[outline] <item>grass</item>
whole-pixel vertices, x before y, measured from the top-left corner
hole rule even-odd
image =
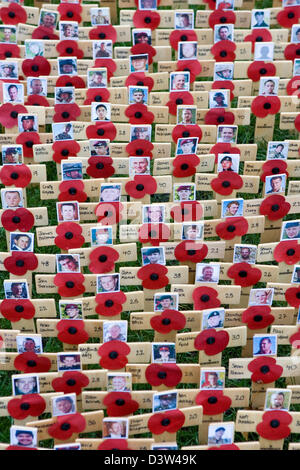
[[[48,206],[49,226],[57,224],[55,201],[41,201],[39,197],[39,185],[32,185],[27,191],[28,207]],[[196,428],[184,428],[178,432],[178,446],[196,445],[198,441],[198,433]],[[254,143],[255,116],[251,116],[251,122],[249,126],[239,126],[238,143]],[[11,376],[15,371],[0,371],[0,396],[11,396]],[[153,331],[129,331],[128,342],[151,342],[154,336]],[[12,423],[11,419],[7,417],[0,417],[0,442],[9,442],[9,428]],[[62,351],[62,343],[56,338],[43,339],[44,352],[57,352]],[[234,357],[240,357],[241,348],[229,348],[224,351],[222,358],[222,366],[228,368],[229,358]],[[279,129],[279,116],[276,116],[276,121],[274,135],[274,140],[282,140],[295,137],[294,133],[289,134]],[[198,356],[196,352],[177,355],[177,363],[198,363]],[[251,381],[246,379],[238,381],[226,379],[226,387],[251,387]],[[47,171],[47,181],[57,180],[56,166],[54,162],[46,163]],[[263,161],[266,157],[267,142],[261,140],[257,142],[258,146],[257,159]],[[253,234],[243,236],[243,243],[258,244],[260,240],[260,234]],[[57,253],[61,251],[55,246],[49,247],[36,247],[35,253]],[[0,252],[7,252],[6,240],[4,229],[0,228]],[[236,409],[229,409],[224,415],[224,421],[234,421],[236,416]],[[272,0],[258,0],[255,8],[266,8],[271,6]],[[212,193],[197,191],[197,200],[212,198]],[[291,348],[280,346],[278,356],[288,356]],[[10,329],[11,325],[8,320],[0,319],[0,329]],[[132,386],[134,390],[152,389],[149,384],[140,384]],[[241,442],[246,438],[240,433],[236,433],[235,442]],[[285,449],[290,441],[300,440],[296,434],[285,441]],[[38,295],[33,287],[32,298],[51,297],[50,295]],[[138,243],[139,262],[126,264],[138,266],[141,261],[140,256],[141,243]],[[122,320],[129,320],[131,312],[122,312]],[[41,443],[43,447],[52,447],[52,440],[48,440]],[[163,195],[153,197],[153,202],[166,200]],[[9,278],[8,273],[0,272],[1,281]],[[123,291],[133,291],[142,288],[127,286]],[[239,193],[238,197],[253,198],[252,194]],[[192,309],[192,305],[180,305],[180,310]],[[285,387],[285,380],[281,379],[275,384],[281,387]],[[249,434],[249,440],[257,440],[257,434]],[[90,437],[100,437],[100,432],[89,434]],[[292,405],[290,409],[299,411],[299,405]],[[2,298],[4,298],[3,283],[1,282],[0,286]],[[260,184],[260,192],[256,197],[262,197],[262,184]],[[54,295],[57,305],[57,312],[59,296]],[[51,126],[47,126],[46,132],[51,132]],[[96,365],[91,365],[90,369],[100,368]],[[179,384],[178,388],[185,388],[184,384]],[[287,219],[296,218],[296,216],[287,216]],[[236,107],[237,99],[233,103],[233,107]],[[33,5],[31,0],[25,4]],[[130,45],[122,43],[115,46]],[[116,264],[117,273],[120,265]],[[196,13],[197,7],[192,7]],[[175,261],[169,264],[179,264]],[[42,419],[50,416],[43,415]],[[95,342],[92,338],[89,342]],[[148,433],[145,437],[151,437]],[[187,388],[192,387],[188,384]],[[144,412],[140,409],[139,413]],[[156,64],[153,69],[156,70]],[[52,3],[60,3],[56,1]],[[169,286],[166,290],[170,290]]]

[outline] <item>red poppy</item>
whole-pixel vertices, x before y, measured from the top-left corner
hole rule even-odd
[[[59,77],[58,78],[56,82],[56,87],[72,86],[76,88],[85,88],[86,86],[85,82],[84,81],[81,77],[77,76],[63,75]]]
[[[150,385],[155,386],[164,385],[168,387],[174,387],[179,384],[182,378],[182,372],[180,368],[177,364],[169,363],[164,364],[151,364],[146,368],[145,375],[147,381]]]
[[[176,71],[186,71],[190,72],[190,81],[191,83],[195,81],[196,77],[201,73],[202,67],[199,61],[197,60],[179,60],[177,63],[176,67]]]
[[[218,224],[215,229],[218,236],[222,239],[227,240],[231,240],[236,237],[240,237],[246,234],[248,230],[248,224],[247,220],[243,217],[229,217],[225,221]]]
[[[54,278],[54,283],[58,288],[58,293],[63,297],[73,297],[81,295],[85,292],[85,288],[83,284],[84,280],[84,275],[80,273],[57,273]]]
[[[176,410],[172,410],[164,412],[154,414],[149,418],[148,423],[148,429],[155,435],[159,435],[165,432],[172,433],[176,433],[183,425],[185,421],[185,415],[181,410],[177,409]]]
[[[27,232],[33,227],[35,220],[33,215],[28,209],[24,208],[19,208],[15,210],[8,209],[2,212],[1,218],[1,222],[4,229],[11,232],[18,230],[22,232]]]
[[[35,308],[33,304],[30,300],[26,299],[3,299],[0,305],[0,311],[3,316],[7,319],[12,322],[16,322],[22,319],[28,320],[33,318],[35,314]]]
[[[166,104],[166,106],[168,106],[170,114],[175,116],[177,113],[177,106],[180,105],[190,105],[194,104],[194,99],[191,93],[187,91],[180,91],[174,92],[174,91],[169,93],[169,100]]]
[[[274,258],[277,262],[283,262],[289,265],[293,265],[297,263],[300,259],[300,244],[299,246],[297,240],[286,240],[278,243],[274,250],[273,254]]]
[[[280,110],[281,104],[280,100],[278,96],[256,96],[252,102],[251,106],[251,110],[255,116],[262,118],[263,118],[271,114],[272,115],[278,113]]]
[[[15,44],[0,44],[0,58],[1,60],[5,60],[7,58],[20,58],[20,47]]]
[[[59,40],[59,36],[58,35],[54,33],[54,29],[43,26],[38,26],[40,27],[35,28],[32,34],[32,39],[54,40]]]
[[[142,139],[137,139],[127,144],[126,148],[126,152],[131,156],[143,156],[141,155],[149,156],[152,160],[153,154],[152,156],[152,151],[154,147],[152,143],[146,140]]]
[[[51,66],[49,62],[45,57],[40,56],[36,56],[32,59],[27,59],[23,60],[22,65],[22,70],[24,74],[26,77],[30,76],[34,77],[38,77],[42,75],[49,75],[51,70]]]
[[[267,327],[273,323],[275,318],[271,313],[271,308],[268,306],[251,306],[244,311],[242,315],[242,322],[247,324],[247,327],[251,330],[257,330],[262,329]]]
[[[300,97],[300,77],[298,76],[294,76],[293,78],[289,80],[286,87],[286,91],[288,95],[293,96],[293,95],[298,97],[299,99]]]
[[[82,180],[73,180],[69,181],[64,181],[60,183],[59,188],[60,194],[59,192],[58,199],[60,201],[72,201],[85,202],[87,199],[87,195],[84,191],[85,188],[84,183]]]
[[[49,107],[50,105],[48,101],[44,96],[34,95],[31,95],[27,96],[27,101],[26,99],[25,105],[32,106],[38,106]]]
[[[183,201],[185,202],[180,202],[180,204],[172,207],[170,211],[171,216],[175,222],[184,222],[197,221],[201,219],[203,214],[203,208],[201,204],[197,201]]]
[[[0,16],[3,23],[9,25],[17,25],[20,23],[25,23],[26,25],[27,19],[27,13],[25,9],[20,5],[15,3],[9,3],[8,7],[2,7],[0,10]]]
[[[195,349],[199,350],[204,351],[206,355],[210,356],[218,354],[222,352],[227,346],[230,338],[228,332],[225,330],[216,331],[215,329],[207,329],[200,332],[195,339],[194,344]]]
[[[244,42],[251,42],[252,44],[252,53],[254,53],[255,47],[256,42],[272,42],[272,36],[269,30],[264,28],[259,28],[251,30],[251,33],[244,38]]]
[[[233,42],[229,40],[222,40],[213,45],[211,49],[211,52],[217,62],[231,61],[235,61],[236,56],[234,52],[236,49],[236,44]]]
[[[251,380],[254,382],[267,384],[275,381],[281,377],[283,370],[281,366],[276,364],[276,359],[269,357],[259,357],[252,360],[248,365],[248,370],[252,372]]]
[[[298,331],[292,335],[290,336],[289,341],[293,348],[296,349],[300,349],[300,332],[298,328]]]
[[[23,188],[27,186],[30,182],[32,178],[32,174],[30,168],[24,164],[19,165],[5,165],[1,168],[0,173],[0,179],[3,185],[7,186],[11,186],[15,185],[15,186]]]
[[[61,141],[55,142],[52,144],[52,148],[54,152],[53,157],[52,155],[53,160],[57,163],[61,163],[61,161],[66,159],[70,156],[77,156],[77,154],[80,150],[80,145],[74,140],[70,140],[72,141]]]
[[[108,81],[113,75],[117,68],[117,66],[114,60],[113,59],[103,58],[97,58],[96,60],[95,58],[94,68],[96,68],[103,67],[107,69]]]
[[[143,224],[139,229],[139,240],[142,244],[149,243],[153,246],[158,246],[162,242],[168,241],[170,237],[170,231],[167,225],[161,223],[157,224],[153,224],[149,223],[150,224]]]
[[[206,112],[204,120],[205,124],[210,125],[220,125],[218,124],[227,125],[234,124],[235,120],[235,117],[233,113],[225,110],[224,108],[213,108]]]
[[[218,160],[218,154],[220,153],[239,154],[240,156],[240,149],[236,147],[232,147],[230,143],[218,143],[211,147],[211,148],[209,152],[212,154],[215,154],[216,159],[215,160],[216,164]]]
[[[201,390],[197,395],[195,400],[196,404],[203,407],[203,414],[212,416],[213,415],[222,414],[230,408],[232,401],[230,398],[224,395],[222,390]]]
[[[56,422],[48,428],[48,432],[49,436],[62,441],[69,440],[74,433],[78,434],[84,431],[86,427],[86,421],[84,417],[79,413],[73,413],[75,414],[60,416],[56,417]]]
[[[208,21],[210,28],[214,29],[215,25],[224,24],[235,24],[236,20],[236,16],[234,12],[230,10],[225,11],[221,9],[217,9],[209,15]]]
[[[126,302],[127,298],[125,293],[121,291],[117,292],[109,293],[102,293],[97,295],[95,299],[97,304],[95,310],[97,314],[103,316],[108,317],[117,315],[121,313],[123,309],[122,305]]]
[[[263,61],[253,61],[249,66],[247,70],[247,74],[248,78],[249,78],[255,82],[259,81],[261,77],[268,76],[275,76],[276,72],[276,68],[274,64],[270,62],[267,63]]]
[[[62,342],[68,344],[72,344],[77,345],[86,342],[89,338],[88,334],[84,328],[84,320],[61,320],[57,323],[56,328],[58,332],[57,338]]]
[[[230,450],[240,450],[240,448],[235,444],[224,444],[224,445],[208,447],[207,450],[214,450],[212,451],[219,450],[223,451]]]
[[[261,279],[262,273],[259,268],[253,267],[248,263],[243,262],[239,263],[234,263],[227,271],[227,276],[234,280],[235,285],[239,285],[242,287],[247,287],[255,285]]]
[[[100,122],[96,124],[88,126],[86,130],[86,134],[88,139],[93,139],[97,138],[108,139],[112,141],[115,139],[117,132],[115,125],[111,122]]]
[[[6,103],[0,106],[0,122],[6,129],[10,129],[18,124],[18,114],[27,113],[27,109],[22,105],[18,104],[19,105],[14,105],[10,103]]]
[[[103,404],[107,407],[107,415],[111,417],[127,416],[133,413],[138,410],[139,406],[138,402],[132,399],[131,393],[127,392],[109,392],[103,400]]]
[[[96,206],[95,210],[95,213],[99,222],[101,222],[101,225],[114,225],[118,223],[122,220],[122,216],[123,206],[120,202],[101,202]]]
[[[127,194],[133,198],[137,199],[141,199],[147,194],[152,195],[156,193],[157,187],[157,183],[155,178],[150,175],[135,175],[133,181],[130,181],[125,184],[125,190]]]
[[[130,51],[132,55],[148,54],[148,61],[149,65],[151,65],[153,61],[153,58],[156,54],[156,49],[150,45],[148,44],[140,44],[140,43],[133,46],[132,46]]]
[[[73,104],[55,104],[54,109],[55,113],[53,117],[53,122],[65,122],[76,121],[78,116],[80,116],[81,112],[80,108],[79,107],[76,103],[71,103]]]
[[[159,25],[161,20],[160,15],[157,11],[143,10],[136,10],[133,16],[133,23],[136,28],[150,28],[151,30],[155,30]]]
[[[279,11],[276,17],[278,23],[282,26],[286,28],[291,28],[295,23],[296,25],[299,21],[300,15],[300,7],[295,5],[296,6],[291,6],[283,8],[281,11]]]
[[[261,181],[265,182],[266,176],[273,176],[277,174],[281,174],[285,173],[288,178],[289,174],[286,170],[287,170],[287,164],[284,160],[271,160],[264,162],[263,166],[262,167],[262,173],[261,178],[260,176]]]
[[[82,235],[82,227],[78,224],[74,222],[63,222],[56,227],[56,232],[58,236],[54,240],[55,245],[64,250],[68,250],[74,248],[79,248],[85,243],[85,239]]]
[[[127,343],[117,340],[113,340],[105,343],[100,346],[98,350],[98,354],[101,358],[99,363],[101,367],[110,370],[117,370],[123,368],[128,362],[127,356],[131,351],[129,346]]]
[[[175,258],[179,261],[190,261],[196,263],[201,262],[206,257],[208,252],[208,248],[206,244],[192,240],[184,240],[177,245],[174,252]]]
[[[192,295],[194,303],[194,309],[197,310],[201,310],[220,307],[221,303],[218,297],[218,292],[214,289],[210,287],[203,286],[199,286],[194,289]]]
[[[177,51],[178,49],[178,44],[179,42],[192,41],[198,41],[197,33],[193,30],[173,30],[170,35],[169,38],[170,44],[173,49]]]
[[[256,427],[256,431],[259,435],[265,439],[274,440],[278,440],[283,439],[289,436],[291,432],[291,430],[288,425],[292,422],[293,418],[287,411],[272,410],[272,411],[265,411],[262,417],[262,421]]]
[[[77,371],[67,371],[63,373],[62,377],[55,378],[52,382],[52,386],[55,392],[62,392],[65,394],[72,393],[76,393],[76,395],[80,395],[82,392],[82,388],[87,387],[90,381],[86,375],[81,372]]]
[[[89,31],[89,39],[96,40],[112,40],[113,43],[115,43],[117,39],[117,32],[115,28],[111,25],[107,25],[103,26],[98,26]]]
[[[231,102],[234,98],[234,94],[233,91],[235,88],[235,86],[233,82],[229,80],[217,80],[212,83],[212,87],[210,88],[219,90],[221,89],[230,90],[230,100]]]
[[[294,122],[294,123],[296,130],[298,130],[300,133],[300,114],[298,114]]]
[[[197,125],[180,125],[180,124],[175,126],[172,132],[172,138],[175,143],[176,143],[179,138],[199,137],[199,142],[200,142],[202,138],[202,132],[201,128]]]
[[[89,165],[86,170],[86,173],[90,176],[94,178],[107,178],[111,176],[115,173],[115,169],[112,165],[113,163],[113,159],[109,157],[105,156],[104,157],[98,156],[93,156],[89,158],[88,163]]]
[[[280,195],[271,195],[262,201],[259,210],[261,215],[265,215],[268,219],[273,221],[281,219],[288,214],[291,207],[290,203],[287,202],[284,196]]]
[[[131,85],[134,86],[147,86],[150,93],[154,85],[154,81],[152,77],[148,76],[146,76],[144,72],[135,72],[130,74],[127,78],[125,82],[125,86],[127,87]]]
[[[16,143],[22,145],[23,149],[23,153],[24,157],[29,158],[33,158],[33,145],[37,144],[41,144],[40,136],[39,133],[35,132],[23,132],[18,135],[16,139]]]
[[[292,288],[288,288],[285,292],[285,298],[289,305],[293,307],[298,308],[300,305],[300,289],[297,287],[290,287]]]
[[[115,249],[108,246],[100,246],[90,251],[89,258],[91,262],[89,265],[89,269],[92,273],[99,274],[111,272],[115,269],[115,262],[117,262],[119,258],[119,253]]]
[[[288,60],[293,60],[300,57],[300,48],[298,43],[296,44],[289,44],[285,47],[284,54],[285,58]]]
[[[163,334],[167,334],[173,331],[178,331],[184,328],[186,323],[186,318],[183,314],[176,310],[166,309],[161,314],[153,316],[150,321],[151,327],[156,331]]]
[[[28,394],[23,396],[19,398],[14,398],[9,401],[7,405],[7,409],[10,416],[18,420],[23,420],[30,416],[35,417],[39,416],[45,411],[46,407],[46,403],[44,399],[41,395],[35,393],[33,394]]]
[[[77,41],[73,40],[62,40],[56,45],[56,49],[58,52],[60,57],[61,56],[65,57],[69,56],[76,57],[81,60],[84,56],[84,51],[78,47],[78,45]]]
[[[200,163],[200,159],[194,154],[190,154],[192,155],[178,155],[172,162],[174,169],[172,173],[175,177],[179,178],[183,178],[194,175],[196,172],[196,168],[199,164]]]
[[[243,186],[243,181],[241,177],[238,173],[225,171],[218,174],[217,178],[212,179],[211,184],[212,189],[218,194],[226,196],[232,194],[233,191],[239,189]]]
[[[46,357],[41,356],[43,355],[38,355],[32,352],[26,352],[21,354],[20,354],[15,358],[14,363],[14,368],[25,373],[29,373],[48,372],[51,367],[51,360]]]
[[[13,445],[10,445],[4,449],[10,451],[20,451],[18,450],[22,451],[25,450],[29,451],[38,450],[37,448],[28,447]]]
[[[22,276],[27,273],[28,270],[33,271],[38,267],[38,259],[34,253],[13,251],[9,257],[5,258],[4,262],[4,266],[6,270],[13,274],[17,276]]]
[[[215,10],[216,8],[216,0],[204,0],[202,1],[208,5],[208,9],[211,10]],[[221,7],[221,4],[220,5]]]
[[[133,104],[127,107],[125,111],[125,115],[129,118],[129,123],[132,124],[152,124],[154,120],[154,114],[148,110],[146,105],[139,103],[135,104]]]
[[[104,439],[102,443],[98,446],[97,450],[132,450],[128,448],[128,444],[126,439]]]
[[[110,97],[110,92],[105,88],[92,88],[87,90],[86,94],[86,98],[84,102],[84,105],[89,105],[93,102],[108,102]]]
[[[142,286],[147,289],[160,289],[164,287],[169,284],[169,280],[166,275],[168,271],[167,267],[162,265],[156,264],[151,264],[143,266],[139,269],[137,273],[137,277],[142,280]]]
[[[81,23],[82,19],[81,17],[82,7],[78,2],[78,4],[70,3],[61,3],[58,7],[58,11],[60,15],[60,21],[74,21],[80,23]]]

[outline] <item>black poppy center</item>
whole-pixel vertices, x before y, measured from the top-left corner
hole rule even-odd
[[[260,372],[263,374],[267,374],[270,370],[269,366],[265,365],[260,368]]]
[[[275,420],[271,420],[270,425],[272,428],[276,428],[280,426],[280,424],[279,420],[273,419]]]
[[[68,11],[66,15],[68,18],[72,18],[74,15],[75,14],[71,11]]]
[[[300,54],[300,49],[297,49],[296,51],[296,55],[299,56]]]
[[[187,254],[190,256],[194,256],[196,254],[196,250],[187,250]]]
[[[138,81],[137,84],[139,86],[143,86],[144,84],[144,82],[142,81]]]
[[[208,337],[206,340],[206,342],[209,346],[210,345],[214,344],[216,340],[215,339],[215,338],[211,336],[212,337]]]
[[[27,366],[30,367],[34,367],[38,364],[35,363],[37,362],[33,360],[29,360],[28,362],[27,360]]]
[[[29,410],[30,406],[30,404],[26,402],[25,402],[21,404],[20,407],[21,409],[27,411],[25,410]]]
[[[273,212],[277,212],[280,208],[278,204],[275,204],[271,206],[272,213]]]
[[[227,231],[232,233],[233,232],[237,229],[236,228],[234,225],[230,225],[227,227]]]
[[[267,72],[266,68],[261,68],[259,71],[259,72],[261,75],[265,75]]]
[[[177,98],[179,99],[175,99],[177,100],[175,101],[177,105],[179,105],[183,104],[183,100],[181,98]]]
[[[164,318],[162,321],[162,324],[165,325],[169,325],[171,322],[172,321],[168,318]]]
[[[225,119],[224,116],[220,116],[217,118],[217,122],[219,123],[223,123]]]
[[[295,15],[294,12],[289,12],[287,16],[288,16],[289,20],[290,19],[294,18]]]
[[[210,299],[209,295],[205,294],[203,295],[202,295],[200,299],[201,299],[202,302],[208,302]]]
[[[31,70],[32,68],[32,71],[36,72],[40,69],[39,68],[37,64],[33,64],[35,65],[32,65]]]
[[[141,156],[139,155],[143,155],[144,152],[143,149],[137,149],[136,151],[136,155]]]
[[[182,35],[180,38],[181,41],[187,41],[188,39],[187,35]]]
[[[142,113],[140,112],[136,112],[135,114],[135,118],[140,119],[142,117]]]
[[[21,221],[20,217],[16,216],[15,215],[12,219],[12,222],[16,224],[20,223],[20,219]]]
[[[69,117],[70,116],[69,112],[65,111],[62,113],[62,117],[65,119]]]
[[[66,285],[67,288],[73,288],[74,286],[74,282],[72,281],[67,281],[65,285]]]
[[[11,178],[15,180],[19,178],[19,174],[15,172],[14,172],[12,173],[11,174]]]
[[[280,173],[280,169],[278,167],[274,167],[273,169],[272,167],[272,174],[279,174]]]
[[[207,400],[209,404],[216,404],[218,400],[217,397],[213,396],[212,396],[207,399],[209,400]]]
[[[220,52],[220,56],[222,57],[226,57],[227,55],[227,51],[224,50]]]
[[[157,236],[157,232],[154,230],[150,231],[149,230],[148,236],[151,238],[155,238]]]
[[[190,136],[190,132],[189,131],[185,131],[181,134],[183,135],[181,136],[185,138]]]
[[[75,195],[77,193],[77,189],[73,187],[70,187],[68,191],[70,195]]]
[[[47,40],[51,38],[47,35],[46,35],[42,37],[44,38],[42,39]]]
[[[97,102],[101,102],[102,100],[102,96],[100,95],[96,95],[94,98],[95,101]]]
[[[61,151],[61,155],[64,156],[68,156],[69,154],[69,150],[68,149],[64,149]]]
[[[103,136],[104,134],[104,129],[101,128],[97,130],[97,134],[100,136]]]
[[[104,168],[104,164],[102,162],[98,162],[96,165],[96,168],[99,169],[103,169]]]
[[[243,278],[247,277],[247,271],[243,270],[242,270],[238,273],[241,278]]]
[[[271,104],[268,102],[263,105],[264,109],[270,109],[271,108]]]
[[[66,50],[67,54],[72,54],[73,52],[73,48],[71,47],[67,47]]]
[[[26,147],[31,148],[33,147],[34,142],[31,140],[29,140],[25,143]]]
[[[262,315],[255,315],[253,318],[254,321],[257,322],[261,322],[263,318]]]
[[[116,405],[119,406],[123,406],[125,404],[125,400],[123,399],[117,399],[115,402]]]
[[[297,292],[296,296],[299,300],[300,298],[300,292]]]
[[[184,208],[181,210],[182,215],[187,215],[188,214],[188,210]]]
[[[225,16],[220,18],[220,23],[226,23],[227,19]]]
[[[189,167],[190,166],[186,163],[185,163],[181,165],[181,168],[183,171],[188,169]]]
[[[107,217],[111,217],[113,215],[111,211],[105,211],[104,216]]]
[[[162,371],[161,371],[159,372],[158,372],[157,376],[159,377],[157,378],[164,379],[165,379],[167,375],[166,372]]]
[[[109,354],[109,358],[112,359],[116,359],[118,356],[118,352],[116,351],[111,351]]]
[[[103,254],[99,256],[98,260],[102,263],[106,262],[107,260],[107,256],[104,254]]]
[[[106,299],[105,306],[107,307],[111,307],[115,304],[114,303],[112,300],[108,299],[107,301]]]
[[[76,328],[72,326],[73,327],[69,327],[68,329],[68,333],[72,335],[75,335],[77,332],[77,328]]]
[[[150,24],[151,22],[151,17],[146,17],[144,20],[144,21],[146,24]]]
[[[150,279],[153,281],[154,281],[158,280],[159,276],[157,275],[159,274],[153,273],[150,275]]]
[[[18,113],[16,111],[12,111],[10,115],[13,119],[16,119],[18,117]]]
[[[24,265],[24,261],[20,259],[16,261],[16,266],[19,267],[23,267]]]
[[[106,36],[105,33],[101,32],[99,35],[100,40],[101,39],[105,39]]]
[[[164,426],[168,426],[170,424],[170,420],[168,418],[164,418],[161,422],[161,425]]]
[[[60,428],[62,431],[68,431],[70,428],[71,427],[69,423],[63,423]]]
[[[74,386],[76,384],[76,380],[72,379],[68,379],[66,382],[67,385],[70,386]]]
[[[11,18],[15,18],[15,13],[12,11],[11,10],[8,14],[9,17]]]
[[[5,55],[6,58],[12,57],[12,52],[10,51],[6,51],[4,55]]]
[[[65,238],[69,240],[73,238],[73,233],[71,232],[66,232],[65,234]]]
[[[289,256],[293,256],[295,254],[295,250],[291,248],[287,250],[286,254]]]
[[[136,190],[139,191],[143,191],[144,189],[144,185],[142,184],[137,184],[136,186]]]
[[[18,313],[22,313],[24,311],[24,307],[22,305],[18,305],[15,307],[15,311]]]
[[[255,40],[257,42],[262,42],[263,41],[263,37],[262,36],[258,36]]]
[[[65,85],[66,87],[73,86],[72,82],[67,82]]]
[[[230,182],[228,181],[223,181],[222,183],[222,187],[226,188],[230,187]]]

